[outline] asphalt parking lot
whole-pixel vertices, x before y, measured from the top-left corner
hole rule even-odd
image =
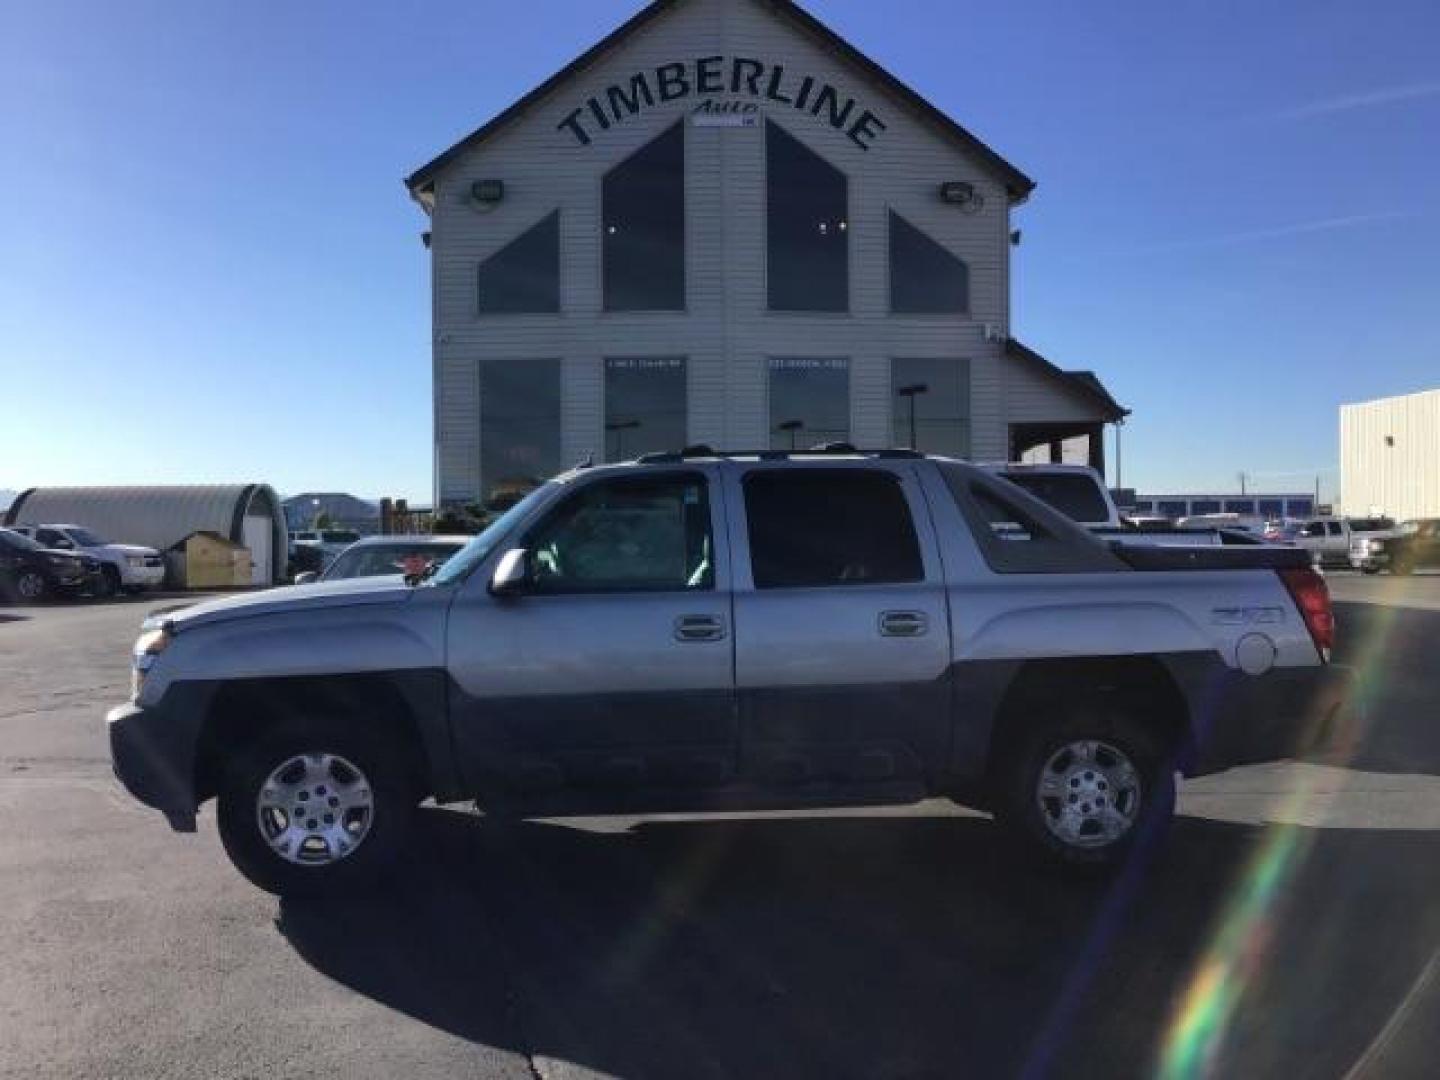
[[[1187,784],[1170,846],[1109,883],[1060,880],[1011,858],[985,819],[939,803],[883,812],[492,825],[465,809],[426,809],[401,883],[347,902],[279,902],[250,888],[226,863],[207,809],[198,836],[178,836],[122,792],[109,773],[102,712],[128,693],[127,649],[150,600],[0,610],[0,1077],[547,1077],[603,1075],[681,1077],[1222,1076],[1432,1076],[1440,1011],[1440,575],[1401,579],[1333,575],[1343,661],[1362,669],[1369,719],[1342,758],[1251,767]]]

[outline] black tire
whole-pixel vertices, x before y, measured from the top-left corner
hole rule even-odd
[[[318,721],[277,729],[234,756],[223,773],[218,800],[218,826],[223,845],[234,866],[254,885],[276,895],[313,895],[338,891],[355,892],[372,884],[401,852],[420,794],[410,754],[366,717],[357,716],[345,721]],[[288,860],[273,849],[262,830],[259,803],[262,788],[280,766],[304,754],[330,755],[357,768],[371,793],[373,806],[366,830],[349,851],[322,862],[305,863]]]
[[[1039,722],[1001,757],[995,781],[997,823],[1024,846],[1053,864],[1080,869],[1101,869],[1121,866],[1141,839],[1158,839],[1173,818],[1176,790],[1174,754],[1155,726],[1140,721],[1135,711],[1115,702],[1075,705],[1051,720]],[[1063,818],[1061,799],[1042,800],[1040,789],[1042,774],[1048,767],[1052,778],[1059,777],[1065,803],[1076,797],[1067,787],[1072,779],[1080,781],[1079,799],[1097,796],[1083,771],[1074,777],[1055,768],[1068,746],[1083,742],[1095,744],[1094,759],[1104,767],[1094,770],[1101,778],[1116,772],[1115,753],[1128,760],[1137,779],[1129,827],[1111,841],[1097,834],[1070,843],[1059,834],[1064,830],[1046,823]],[[1114,779],[1092,781],[1110,792],[1111,810],[1116,811]],[[1084,761],[1076,758],[1072,767],[1084,770]]]
[[[107,565],[102,566],[95,594],[98,599],[108,599],[117,595],[121,588],[121,579],[118,570],[112,565]]]
[[[1364,566],[1362,569],[1362,573],[1367,576],[1374,575],[1379,573],[1379,568],[1374,566]]]
[[[16,595],[21,602],[28,603],[37,603],[47,598],[49,591],[48,583],[42,574],[34,571],[25,570],[16,575],[15,588]]]

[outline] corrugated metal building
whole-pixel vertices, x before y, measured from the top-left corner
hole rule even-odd
[[[1340,415],[1340,498],[1345,514],[1363,516],[1384,514],[1398,520],[1440,516],[1440,388],[1416,393],[1341,406]]]
[[[34,488],[21,493],[3,516],[3,524],[81,524],[111,542],[144,545],[165,551],[197,531],[212,531],[250,550],[255,585],[283,584],[287,560],[287,537],[281,503],[273,489],[265,484],[232,485]]]
[[[1092,373],[1064,371],[1012,339],[1010,325],[1011,212],[1035,186],[1025,174],[801,9],[783,0],[659,0],[516,104],[406,179],[431,223],[437,505],[480,501],[588,457],[615,459],[696,442],[734,450],[834,442],[898,445],[998,461],[1083,436],[1089,462],[1103,467],[1103,427],[1126,414]]]

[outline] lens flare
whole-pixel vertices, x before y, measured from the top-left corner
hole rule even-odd
[[[1258,847],[1246,864],[1222,911],[1167,1028],[1161,1045],[1157,1073],[1165,1080],[1188,1080],[1222,1073],[1220,1058],[1237,1006],[1269,958],[1272,931],[1283,911],[1287,891],[1312,848],[1317,831],[1294,823],[1311,820],[1319,807],[1316,773],[1306,771],[1280,804],[1275,822],[1267,826]],[[1326,763],[1342,767],[1353,759],[1366,734],[1371,700],[1383,689],[1382,664],[1392,642],[1403,586],[1396,580],[1371,605],[1373,624],[1353,656],[1357,676],[1355,705],[1343,713],[1338,730],[1323,733],[1328,739]]]

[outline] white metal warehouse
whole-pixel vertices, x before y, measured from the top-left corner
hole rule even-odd
[[[250,550],[255,585],[283,584],[286,569],[287,535],[280,501],[271,486],[263,484],[238,485],[82,487],[36,487],[22,492],[4,514],[3,524],[73,524],[85,526],[110,542],[144,545],[164,551],[197,531],[213,531]]]
[[[1126,415],[1093,373],[1062,370],[1011,337],[1012,211],[1035,187],[1025,174],[792,2],[781,0],[658,0],[535,90],[406,179],[410,193],[431,219],[436,503],[481,502],[586,458],[615,459],[697,443],[733,450],[848,441],[865,446],[906,445],[980,459],[1018,458],[1035,449],[1103,465],[1104,426]]]
[[[1341,406],[1340,415],[1341,462],[1340,497],[1345,513],[1359,516],[1386,515],[1398,520],[1440,516],[1440,389]]]

